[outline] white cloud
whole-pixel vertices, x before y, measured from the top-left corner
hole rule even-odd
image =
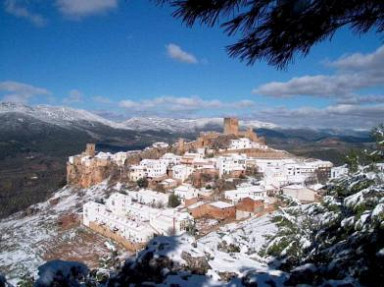
[[[83,93],[78,90],[74,89],[69,92],[69,96],[63,99],[63,103],[67,104],[78,103],[83,102]]]
[[[352,95],[352,96],[339,99],[337,102],[339,104],[355,104],[353,105],[362,104],[375,104],[384,103],[384,95],[376,95],[360,96]]]
[[[103,104],[111,104],[112,102],[109,98],[101,96],[96,96],[92,98],[95,102]]]
[[[203,111],[217,111],[218,113],[226,109],[230,109],[231,111],[234,109],[244,109],[253,107],[256,104],[252,101],[244,100],[233,102],[223,102],[217,99],[211,100],[205,100],[197,96],[187,97],[164,96],[140,101],[126,100],[119,102],[119,107],[135,112],[150,112],[156,114],[169,113],[167,112],[181,113],[185,112],[192,113]]]
[[[171,43],[166,46],[168,56],[171,58],[176,60],[182,62],[190,64],[197,64],[198,62],[197,58],[192,54],[185,51],[179,46],[175,44]]]
[[[1,101],[8,101],[26,104],[32,98],[39,96],[48,96],[52,93],[46,89],[33,86],[28,84],[12,81],[5,81],[0,83],[0,92],[3,96]]]
[[[340,69],[347,70],[358,70],[362,69],[367,70],[367,69],[372,70],[378,69],[381,70],[383,69],[384,57],[384,46],[380,46],[375,52],[367,54],[355,53],[351,55],[345,56],[335,61],[328,63],[329,65]]]
[[[136,109],[140,107],[140,104],[136,102],[129,100],[122,100],[124,101],[120,101],[119,106],[120,107],[127,109]]]
[[[118,4],[118,0],[57,0],[57,6],[60,12],[67,17],[77,19],[92,15],[101,14],[117,8]]]
[[[309,128],[327,128],[350,129],[369,129],[383,122],[384,105],[368,106],[364,106],[345,104],[338,104],[334,105],[331,105],[324,108],[306,107],[302,107],[294,109],[289,109],[284,107],[272,108],[259,111],[254,116],[261,120],[273,122],[283,127],[290,128]]]
[[[344,57],[332,62],[328,63],[328,65],[337,69],[335,75],[321,75],[296,77],[286,82],[271,82],[260,86],[252,91],[255,94],[274,97],[312,96],[315,97],[347,97],[356,96],[356,93],[362,89],[376,87],[384,85],[384,45],[372,53],[364,55],[359,53]]]
[[[6,12],[16,17],[23,18],[34,24],[36,26],[41,27],[45,25],[47,21],[44,17],[39,14],[29,11],[26,7],[22,6],[14,0],[7,0],[4,5],[5,9]]]

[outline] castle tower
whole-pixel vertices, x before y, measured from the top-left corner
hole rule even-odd
[[[94,157],[95,155],[95,144],[93,143],[87,143],[85,153],[87,156]]]
[[[235,135],[237,136],[239,132],[239,123],[237,118],[227,117],[229,118],[224,118],[224,135]]]
[[[184,153],[185,151],[185,140],[181,138],[179,138],[178,141],[177,145],[177,149],[178,153]]]

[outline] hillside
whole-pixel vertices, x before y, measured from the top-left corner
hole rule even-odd
[[[30,207],[27,212],[16,214],[0,222],[0,229],[4,231],[1,238],[0,272],[6,275],[8,280],[15,284],[22,275],[31,275],[37,278],[37,268],[47,260],[59,258],[63,260],[67,260],[83,262],[91,268],[99,267],[100,259],[109,257],[113,254],[105,245],[106,240],[96,234],[80,224],[82,204],[90,200],[96,200],[104,197],[109,193],[121,190],[121,185],[111,185],[106,182],[88,189],[78,190],[68,187],[59,190],[47,201]],[[147,250],[141,253],[137,263],[146,264],[148,259],[139,259],[155,254],[168,257],[170,266],[161,266],[175,272],[194,262],[194,270],[201,275],[187,279],[189,286],[196,286],[196,282],[208,282],[214,286],[221,286],[223,279],[233,276],[245,276],[249,270],[256,270],[273,274],[278,282],[285,278],[284,272],[278,271],[274,272],[270,271],[266,261],[258,256],[258,252],[266,241],[262,235],[276,231],[274,225],[270,222],[269,216],[260,218],[255,218],[242,222],[224,226],[219,230],[197,240],[196,245],[193,238],[187,235],[176,237],[158,237],[151,241]],[[128,255],[119,248],[118,257],[122,264]],[[145,269],[148,280],[159,278],[157,272],[152,273]],[[166,287],[181,278],[177,277],[168,277]],[[159,260],[152,268],[160,268],[160,264],[168,264]],[[229,250],[236,245],[236,251]],[[136,279],[143,280],[145,276]],[[138,273],[140,267],[136,266]]]

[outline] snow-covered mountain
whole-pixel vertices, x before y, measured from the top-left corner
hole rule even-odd
[[[81,122],[91,124],[96,123],[108,126],[115,128],[124,128],[119,124],[101,117],[94,114],[85,110],[69,108],[70,107],[62,107],[43,105],[34,106],[34,107],[14,103],[6,102],[2,102],[0,105],[0,115],[8,113],[15,113],[32,117],[46,123],[58,125],[64,127],[77,123]]]
[[[66,107],[51,106],[45,105],[39,105],[33,107],[14,103],[4,102],[0,104],[0,114],[13,113],[29,116],[46,123],[57,125],[63,127],[73,126],[79,125],[83,127],[92,126],[99,124],[116,129],[121,129],[139,131],[163,131],[171,133],[191,133],[200,131],[213,129],[215,130],[222,129],[223,123],[223,118],[209,118],[187,119],[180,119],[153,117],[133,117],[121,123],[112,121],[85,110]],[[240,121],[240,127],[266,128],[271,129],[278,127],[271,123],[262,122],[255,120]]]
[[[171,132],[176,133],[182,133],[187,132],[187,133],[205,130],[214,129],[222,129],[223,125],[223,118],[209,118],[187,119],[174,119],[170,118],[150,117],[134,117],[122,122],[122,125],[127,128],[141,131],[154,130],[159,130]],[[264,128],[273,129],[278,127],[274,124],[265,122],[261,122],[256,120],[241,120],[239,125],[243,128],[249,127],[256,128]]]

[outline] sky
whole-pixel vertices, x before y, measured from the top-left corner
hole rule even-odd
[[[10,101],[33,106],[41,104],[57,106],[66,106],[88,110],[102,116],[118,121],[137,116],[153,117],[188,118],[233,116],[273,123],[283,127],[300,127],[346,129],[369,129],[384,121],[384,53],[383,36],[372,32],[359,36],[353,34],[346,27],[339,31],[332,38],[314,46],[306,57],[298,55],[286,69],[280,70],[261,61],[251,66],[229,57],[225,50],[226,46],[235,42],[236,38],[227,36],[217,27],[212,28],[199,25],[190,28],[171,16],[172,9],[166,6],[160,7],[148,0],[5,0],[0,3],[0,101]]]

